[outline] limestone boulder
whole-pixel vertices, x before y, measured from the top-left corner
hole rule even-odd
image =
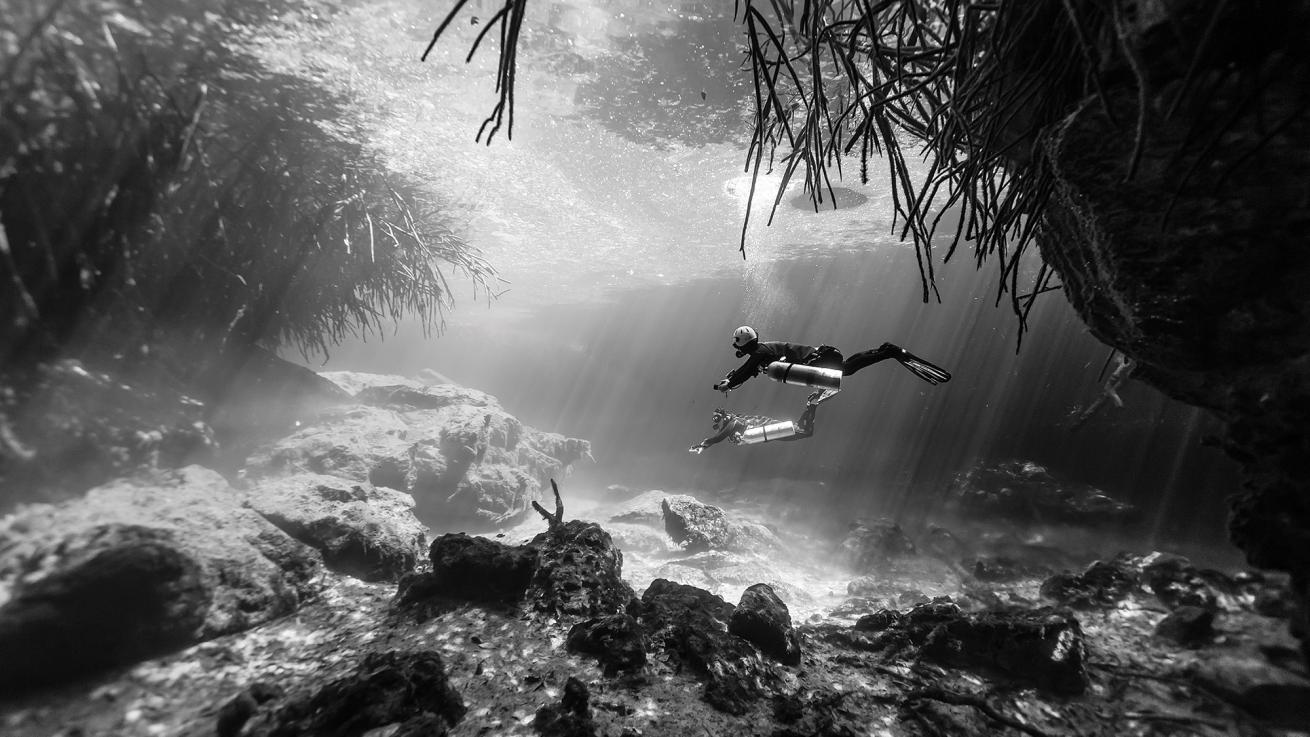
[[[400,414],[392,410],[353,405],[326,410],[317,420],[282,439],[253,453],[246,462],[247,473],[253,477],[302,473],[325,474],[360,483],[372,483],[404,490],[405,475],[409,468],[412,442],[409,435],[409,427]]]
[[[61,504],[28,506],[0,521],[0,659],[7,664],[0,679],[12,686],[55,682],[101,668],[128,663],[205,639],[249,628],[291,612],[314,594],[322,563],[320,553],[293,539],[240,502],[242,498],[219,474],[197,466],[99,486],[82,499]]]
[[[416,381],[397,383],[369,379],[369,375],[354,374],[336,379],[344,386],[355,388],[353,404],[328,410],[290,435],[253,453],[246,466],[251,477],[309,473],[329,475],[408,493],[415,499],[416,516],[435,528],[486,527],[510,522],[528,511],[550,479],[564,476],[573,464],[591,455],[589,442],[527,427],[504,410],[492,395],[451,384],[426,385]]]
[[[783,544],[774,532],[764,525],[757,522],[730,518],[721,508],[703,503],[688,495],[671,495],[661,500],[661,510],[665,529],[670,538],[689,552],[695,553],[709,551],[731,551],[763,553],[784,548]]]
[[[292,476],[263,479],[245,493],[245,504],[292,537],[320,551],[328,568],[369,581],[394,580],[411,571],[426,551],[426,532],[414,514],[414,501],[409,494],[388,488],[356,483],[336,477],[313,474],[297,474]]]
[[[793,627],[788,607],[767,584],[755,584],[745,590],[729,621],[729,632],[751,642],[767,656],[787,665],[800,665],[801,654],[799,637]]]
[[[1012,459],[993,464],[976,466],[956,479],[951,498],[953,506],[962,514],[1021,524],[1066,524],[1092,527],[1118,525],[1134,519],[1137,510],[1131,505],[1117,500],[1095,487],[1058,478],[1044,467],[1030,461]]]
[[[840,544],[840,549],[847,562],[854,570],[861,571],[875,570],[884,566],[890,560],[915,554],[916,546],[895,521],[884,519],[854,522]]]

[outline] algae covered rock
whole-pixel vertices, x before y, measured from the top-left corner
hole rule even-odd
[[[633,591],[622,578],[623,554],[615,546],[610,535],[594,523],[573,520],[556,526],[537,536],[527,547],[537,550],[536,564],[529,589],[526,594],[531,606],[540,611],[567,615],[593,617],[619,612],[635,597]]]
[[[742,715],[759,699],[769,694],[779,679],[747,641],[727,632],[735,607],[707,591],[657,578],[642,595],[640,621],[655,646],[662,648],[678,667],[687,669],[706,683],[703,698],[712,706],[728,714]]]
[[[754,644],[767,656],[787,665],[799,665],[801,658],[799,637],[793,628],[789,611],[786,605],[767,584],[755,584],[745,590],[729,621],[729,632]]]
[[[33,505],[5,518],[0,529],[0,655],[6,663],[4,678],[16,686],[56,681],[102,667],[127,663],[159,652],[251,627],[290,612],[315,593],[322,562],[318,552],[289,537],[255,512],[242,506],[239,494],[217,473],[194,466],[132,480],[123,480],[91,490],[84,499],[57,505]]]
[[[325,737],[354,737],[375,728],[397,725],[398,731],[410,734],[442,735],[463,719],[466,708],[458,692],[451,683],[443,659],[434,651],[383,651],[366,654],[352,672],[317,689],[296,692],[283,699],[270,700],[241,733],[254,737],[274,737],[282,735],[313,735]]]
[[[425,531],[413,513],[414,501],[408,494],[383,487],[352,483],[339,478],[314,474],[298,474],[292,476],[260,480],[245,496],[245,503],[290,536],[319,550],[329,568],[369,581],[394,580],[413,569],[416,561],[425,553]]]
[[[566,642],[569,652],[577,652],[595,656],[606,673],[612,675],[620,671],[631,671],[640,669],[647,661],[647,645],[645,635],[635,618],[625,612],[602,617],[589,619],[574,625],[569,631]]]

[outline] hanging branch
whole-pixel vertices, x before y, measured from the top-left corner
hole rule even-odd
[[[505,125],[507,139],[512,139],[513,120],[514,86],[517,64],[518,41],[526,9],[527,0],[504,0],[504,4],[486,23],[475,39],[465,59],[466,63],[471,61],[481,43],[493,27],[498,28],[500,46],[495,90],[500,94],[498,100],[492,111],[479,128],[475,140],[481,142],[485,131],[486,135],[486,145],[490,145],[496,133]],[[425,61],[443,34],[469,0],[458,0],[438,27],[419,60]]]
[[[841,178],[842,156],[859,155],[861,182],[867,182],[870,156],[879,155],[885,160],[893,207],[892,233],[914,245],[923,301],[938,298],[933,245],[946,212],[958,215],[941,261],[950,260],[963,243],[971,247],[977,267],[989,259],[997,266],[997,304],[1007,299],[1024,335],[1037,296],[1049,291],[1050,270],[1040,270],[1034,278],[1020,271],[1045,226],[1044,214],[1056,186],[1043,140],[1085,99],[1096,99],[1112,127],[1119,125],[1108,98],[1106,70],[1124,68],[1136,82],[1136,110],[1125,182],[1136,176],[1146,149],[1150,88],[1134,46],[1136,30],[1118,4],[991,2],[955,0],[735,0],[734,16],[744,27],[744,50],[753,86],[752,130],[744,164],[750,182],[738,249],[745,258],[747,235],[761,175],[782,167],[769,218],[771,222],[793,177],[800,177],[815,209],[833,192],[830,168]],[[512,108],[516,48],[526,0],[506,0],[491,22],[500,31],[499,101],[477,135],[489,129],[488,142]],[[1183,95],[1203,101],[1212,97],[1196,87],[1219,85],[1203,73],[1214,35],[1231,3],[1220,0],[1207,18],[1169,115],[1181,107]],[[1204,124],[1205,133],[1213,133],[1182,178],[1182,184],[1216,157],[1215,144],[1229,125]],[[1231,106],[1235,121],[1273,76],[1255,68],[1253,93]],[[424,58],[467,1],[457,0],[424,53]],[[927,160],[926,174],[910,169],[911,155]],[[1307,114],[1300,108],[1267,138]],[[1201,130],[1194,130],[1178,148],[1180,158]],[[1219,180],[1221,186],[1244,159],[1238,159]],[[474,43],[470,56],[490,29],[484,28]]]

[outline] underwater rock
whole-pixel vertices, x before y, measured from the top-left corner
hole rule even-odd
[[[619,612],[636,596],[622,577],[623,554],[615,547],[611,536],[595,523],[571,520],[540,534],[527,546],[537,551],[535,566],[526,595],[529,605],[539,611],[575,616],[596,617]]]
[[[533,721],[533,728],[543,737],[595,737],[596,727],[592,717],[589,701],[589,693],[584,683],[571,675],[566,682],[560,704],[543,706],[537,711]]]
[[[1154,631],[1156,636],[1186,647],[1195,647],[1208,643],[1214,635],[1214,626],[1215,612],[1213,608],[1191,605],[1183,605],[1178,607],[1157,624]]]
[[[994,583],[1016,581],[1028,578],[1050,576],[1051,570],[1044,567],[1025,565],[1011,558],[1003,556],[981,556],[964,562],[965,566],[978,581]]]
[[[410,463],[409,427],[401,415],[388,409],[349,405],[324,411],[313,423],[274,443],[256,451],[247,459],[246,470],[251,477],[304,473],[312,473],[334,476],[358,483],[371,483],[407,492],[406,477]]]
[[[890,520],[880,519],[878,520],[864,520],[852,524],[840,546],[849,564],[856,570],[862,571],[880,568],[888,559],[912,555],[917,551],[914,543],[907,537],[898,524]]]
[[[689,670],[705,682],[704,700],[716,709],[739,716],[745,713],[753,702],[765,694],[769,684],[777,680],[750,645],[727,631],[734,607],[719,597],[703,590],[657,578],[643,594],[640,621],[654,643],[671,656],[677,668]]]
[[[572,626],[567,636],[566,645],[569,652],[589,654],[597,658],[606,674],[611,676],[620,671],[640,670],[647,662],[647,648],[644,634],[636,620],[625,612],[604,617],[590,619]]]
[[[867,732],[851,724],[849,716],[843,716],[842,701],[845,695],[839,692],[819,691],[803,697],[799,695],[778,696],[774,698],[773,713],[775,720],[784,725],[771,733],[769,737],[856,737]]]
[[[1215,609],[1225,594],[1235,591],[1236,586],[1228,577],[1218,571],[1199,571],[1184,557],[1172,554],[1155,552],[1142,559],[1142,583],[1155,594],[1161,602],[1172,609],[1185,606]]]
[[[1295,611],[1296,603],[1289,589],[1284,583],[1264,582],[1257,590],[1252,601],[1252,610],[1264,616],[1282,619],[1290,619]]]
[[[613,509],[607,520],[609,522],[649,526],[663,531],[665,527],[663,503],[666,498],[693,499],[688,496],[671,495],[665,491],[656,489],[643,492],[632,497]]]
[[[646,525],[620,522],[607,522],[605,528],[611,535],[616,546],[621,550],[660,554],[672,553],[680,550],[679,546],[671,540],[662,529],[656,529]]]
[[[277,685],[265,682],[257,682],[252,684],[222,706],[218,712],[216,730],[217,737],[237,737],[245,725],[259,710],[260,706],[273,700],[282,698],[285,694]]]
[[[425,386],[416,382],[404,385],[373,385],[360,388],[355,404],[328,410],[298,431],[252,454],[246,467],[252,476],[309,472],[336,476],[358,483],[366,482],[406,492],[415,497],[417,517],[447,529],[466,524],[494,525],[512,521],[528,511],[550,478],[560,476],[574,463],[591,455],[589,442],[529,428],[504,411],[492,395],[452,385]]]
[[[462,720],[466,709],[459,694],[450,682],[441,656],[433,651],[404,652],[385,651],[366,654],[351,674],[335,680],[316,690],[296,693],[283,700],[269,702],[243,733],[249,737],[278,737],[284,735],[314,735],[318,737],[356,737],[370,729],[397,724],[401,732],[419,734],[418,725],[434,730],[420,732],[438,737]]]
[[[992,670],[1027,682],[1041,689],[1064,695],[1076,695],[1085,692],[1088,682],[1085,667],[1085,646],[1080,625],[1077,619],[1048,610],[981,612],[948,619],[933,627],[920,649],[920,656],[940,663],[973,669]],[[907,626],[922,627],[912,611],[905,619]]]
[[[403,576],[394,599],[398,606],[426,605],[442,599],[507,604],[523,604],[538,611],[581,617],[600,617],[622,611],[635,597],[632,590],[622,579],[622,555],[608,534],[594,523],[572,520],[541,534],[525,545],[513,546],[480,537],[458,533],[439,536],[429,548],[433,571]]]
[[[318,372],[320,376],[336,385],[352,398],[364,389],[372,387],[395,386],[402,386],[420,390],[430,384],[450,382],[428,381],[424,379],[413,379],[394,374],[381,374],[366,372],[344,371],[324,371]]]
[[[0,610],[0,686],[6,690],[43,685],[108,667],[129,663],[185,646],[196,639],[210,604],[211,592],[205,584],[200,564],[180,547],[174,531],[108,523],[65,538],[58,569],[21,585]]]
[[[729,632],[754,644],[767,656],[787,665],[799,665],[801,661],[800,640],[792,625],[789,611],[786,605],[767,584],[755,584],[745,590],[729,621]]]
[[[670,537],[689,552],[725,549],[732,538],[726,515],[722,509],[698,501],[686,495],[665,497],[661,502],[665,528]]]
[[[929,524],[926,533],[920,540],[920,546],[924,554],[931,556],[951,565],[970,555],[970,547],[947,528],[934,524]]]
[[[1310,721],[1310,679],[1284,668],[1223,653],[1210,653],[1202,651],[1197,660],[1184,668],[1184,674],[1199,686],[1239,707],[1245,712],[1267,725],[1284,729],[1303,730]]]
[[[769,551],[781,549],[783,545],[775,533],[765,525],[754,521],[731,519],[721,508],[703,503],[688,495],[666,495],[659,501],[663,526],[670,538],[688,552],[701,553],[708,551],[730,551],[762,554]],[[633,502],[645,505],[651,497],[643,495]],[[642,508],[638,506],[627,518],[634,519]]]
[[[121,664],[198,641],[246,629],[291,612],[315,592],[322,563],[318,552],[294,540],[240,503],[240,496],[215,472],[194,466],[97,487],[83,499],[56,505],[32,505],[5,519],[0,536],[0,627],[4,662],[25,664],[0,671],[30,684],[72,677],[87,669]]]
[[[860,631],[877,632],[891,628],[899,624],[905,618],[898,610],[883,609],[876,612],[862,616],[853,624],[853,629]]]
[[[1095,561],[1081,574],[1064,572],[1051,577],[1044,581],[1040,590],[1041,594],[1062,604],[1075,608],[1112,607],[1139,587],[1139,572],[1129,563],[1120,559],[1111,561]]]
[[[468,601],[513,603],[521,600],[532,580],[536,563],[537,549],[524,546],[512,546],[480,537],[455,532],[437,537],[430,547],[431,572],[406,577],[397,595],[398,602],[405,603],[434,595]]]
[[[72,359],[40,366],[12,390],[5,385],[9,377],[0,377],[0,487],[5,491],[0,510],[22,501],[63,501],[139,468],[171,468],[212,459],[219,449],[213,429],[206,419],[206,405],[176,387],[152,377],[133,378],[103,371]]]
[[[895,606],[895,602],[883,597],[874,597],[857,596],[847,598],[829,611],[829,616],[836,618],[847,618],[858,617]]]
[[[885,588],[878,578],[871,575],[862,575],[847,583],[847,594],[858,597],[866,597],[876,595],[883,592]]]
[[[299,474],[293,476],[261,480],[246,494],[246,504],[292,537],[319,550],[329,568],[367,581],[394,580],[413,570],[416,560],[423,554],[426,541],[424,528],[413,515],[413,499],[407,494],[389,489],[356,484],[338,478],[313,474]]]
[[[822,632],[822,637],[829,642],[857,650],[880,652],[884,658],[920,658],[985,673],[994,672],[1060,694],[1069,695],[1082,693],[1088,683],[1084,668],[1085,648],[1080,625],[1077,620],[1049,609],[988,611],[966,614],[945,596],[917,606],[907,612],[883,611],[861,618],[852,628]]]
[[[1026,524],[1059,523],[1088,526],[1120,524],[1131,519],[1136,511],[1132,505],[1118,501],[1092,486],[1060,482],[1042,466],[1029,461],[1007,460],[990,466],[979,465],[957,478],[952,496],[953,503],[962,513]]]
[[[921,591],[914,589],[907,589],[900,592],[896,598],[898,608],[904,609],[931,602],[933,600],[929,596]]]
[[[436,410],[455,405],[466,405],[474,407],[485,407],[498,405],[495,398],[484,393],[450,384],[433,386],[396,385],[378,384],[363,387],[354,395],[354,399],[359,403],[401,411],[426,410]]]

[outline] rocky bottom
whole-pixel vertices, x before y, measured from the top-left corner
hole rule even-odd
[[[597,526],[557,520],[530,545],[486,550],[485,540],[520,540],[545,527],[540,519],[486,538],[442,537],[433,543],[431,564],[395,586],[324,572],[323,592],[293,615],[89,680],[3,703],[0,728],[7,735],[247,735],[678,735],[1270,735],[1310,734],[1310,684],[1287,628],[1278,581],[1249,573],[1232,575],[1198,569],[1176,555],[1126,555],[1061,567],[1034,551],[969,543],[970,558],[946,553],[942,529],[924,533],[917,546],[893,526],[853,525],[835,555],[812,536],[654,492],[578,513],[610,531],[623,555],[615,562]],[[455,574],[471,564],[491,579],[502,569],[519,577],[487,596]],[[524,552],[542,551],[535,569],[522,569]],[[622,565],[627,583],[605,578]]]

